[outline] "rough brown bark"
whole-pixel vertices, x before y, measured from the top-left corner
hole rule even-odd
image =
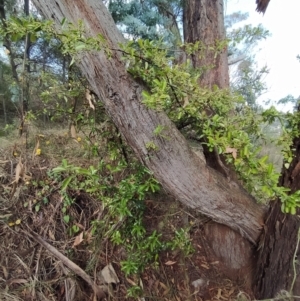
[[[256,266],[255,287],[256,297],[261,299],[270,298],[283,291],[300,296],[300,271],[298,262],[295,265],[295,271],[292,263],[299,258],[299,249],[297,249],[298,235],[300,227],[300,220],[298,215],[283,214],[281,210],[281,205],[280,200],[272,203],[267,217],[262,235],[260,239],[258,254],[259,253],[258,261]],[[288,170],[284,170],[281,178],[280,185],[291,188],[291,193],[300,190],[300,138],[296,138],[291,149],[295,149],[294,159]],[[292,285],[294,277],[296,282]]]
[[[280,207],[281,205],[279,201],[272,204],[265,226],[264,232],[261,239],[258,261],[256,267],[256,272],[254,284],[255,295],[259,299],[273,298],[277,294],[284,291],[299,295],[300,291],[299,281],[299,277],[296,277],[296,282],[291,291],[291,286],[294,275],[293,264],[294,255],[297,243],[298,230],[300,225],[299,217],[290,215],[283,214]],[[298,264],[296,264],[296,272],[299,276],[299,272]],[[299,252],[297,251],[297,256],[299,256]]]
[[[183,203],[218,222],[229,226],[251,241],[255,243],[262,225],[263,210],[254,202],[252,198],[233,182],[229,182],[217,173],[210,169],[193,154],[184,138],[164,113],[147,109],[141,102],[141,92],[143,87],[136,83],[127,73],[118,51],[114,51],[111,58],[107,58],[104,52],[83,53],[78,61],[78,65],[86,76],[92,88],[103,102],[107,111],[110,115],[118,128],[141,161],[149,168],[164,187]],[[34,3],[46,17],[54,20],[58,30],[64,17],[75,24],[80,19],[84,21],[88,36],[94,36],[100,33],[104,36],[111,49],[118,49],[118,43],[124,42],[109,13],[101,1],[95,0],[86,1],[82,0],[65,0],[57,1],[33,0]],[[166,139],[154,135],[154,130],[159,125],[164,126]],[[151,141],[158,147],[158,151],[148,151],[146,145]]]
[[[225,40],[225,34],[223,10],[224,10],[223,4],[223,0],[185,0],[184,5],[183,19],[184,39],[186,43],[194,43],[197,41],[203,42],[207,48],[201,56],[198,54],[192,55],[193,66],[197,68],[210,66],[211,68],[204,72],[201,78],[200,85],[204,87],[211,87],[212,85],[216,85],[220,88],[229,88],[228,62],[227,57],[227,48],[225,47],[224,49],[219,55],[215,56],[215,50],[209,47],[215,47],[217,43]]]

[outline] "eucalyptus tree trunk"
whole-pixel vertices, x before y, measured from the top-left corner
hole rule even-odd
[[[219,88],[229,88],[229,76],[226,41],[224,22],[224,13],[223,0],[185,0],[183,10],[183,21],[184,41],[187,43],[194,43],[199,40],[204,45],[204,49],[191,56],[192,61],[194,68],[209,67],[202,75],[200,79],[200,85],[204,87],[211,87],[216,84]],[[215,48],[219,44],[223,43],[224,47],[220,54],[216,56]]]
[[[192,54],[190,58],[194,68],[204,70],[200,78],[199,83],[202,87],[212,88],[214,86],[224,89],[229,88],[229,76],[225,30],[224,25],[223,4],[223,0],[185,0],[183,10],[183,19],[184,39],[186,43],[193,43],[200,41],[201,44],[198,52]],[[247,287],[251,287],[253,253],[253,249],[251,244],[243,239],[244,238],[226,226],[214,223],[209,223],[205,225],[205,231],[208,242],[215,254],[226,267],[225,274],[232,279],[237,279],[247,283]],[[218,155],[218,151],[210,152],[204,142],[204,154],[208,165],[219,172],[228,177],[230,172],[230,178],[235,173],[222,162],[222,157]],[[219,54],[216,56],[216,48],[220,48],[220,45],[223,45]],[[215,113],[207,109],[207,114],[213,115]]]
[[[23,74],[24,82],[22,88],[23,99],[22,100],[23,106],[22,104],[23,110],[23,118],[25,118],[25,113],[29,110],[30,92],[29,84],[30,78],[30,55],[32,43],[31,42],[29,33],[27,33],[25,37],[24,46],[25,47],[24,52],[24,58],[23,56],[24,61],[24,65]],[[24,13],[28,18],[29,14],[29,11],[30,1],[28,0],[24,0]]]

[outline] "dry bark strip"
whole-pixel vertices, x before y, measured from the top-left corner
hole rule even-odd
[[[219,223],[224,224],[237,231],[244,237],[255,244],[260,233],[263,222],[263,210],[246,192],[233,182],[229,182],[216,172],[209,168],[200,160],[192,152],[185,139],[165,114],[146,108],[141,102],[141,92],[144,87],[134,81],[132,77],[127,73],[119,51],[113,51],[110,59],[102,52],[83,52],[78,61],[78,65],[83,73],[87,78],[92,89],[103,102],[106,109],[121,133],[140,160],[150,169],[165,189],[183,203]],[[75,25],[79,20],[83,20],[88,36],[95,36],[101,33],[105,38],[110,49],[118,49],[118,45],[124,41],[111,16],[102,2],[98,0],[62,0],[58,1],[50,0],[32,0],[37,8],[48,18],[53,20],[59,32],[64,17]],[[158,124],[166,129],[164,133],[167,139],[155,136],[154,131]],[[158,151],[148,151],[146,145],[150,142],[157,146]]]
[[[30,236],[37,242],[47,249],[55,257],[59,260],[77,275],[79,276],[87,282],[92,288],[97,297],[101,299],[106,297],[104,296],[106,296],[104,292],[100,287],[96,285],[88,274],[77,265],[60,252],[36,233],[30,230],[29,231],[31,232],[22,231],[26,234]]]

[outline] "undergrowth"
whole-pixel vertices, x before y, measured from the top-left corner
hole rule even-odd
[[[98,264],[97,259],[108,243],[123,251],[119,264],[126,278],[131,277],[138,279],[145,270],[150,267],[154,269],[158,268],[161,252],[176,252],[188,257],[194,252],[189,233],[189,227],[175,228],[166,236],[160,227],[149,229],[145,223],[146,200],[155,198],[160,195],[161,187],[150,171],[139,163],[124,143],[120,144],[119,134],[116,130],[107,132],[98,129],[104,127],[100,123],[92,131],[98,134],[90,138],[88,130],[88,124],[82,124],[75,129],[77,137],[83,137],[79,140],[71,137],[71,133],[67,134],[65,130],[49,131],[34,127],[34,121],[30,121],[28,136],[13,146],[13,154],[16,161],[21,160],[26,168],[19,184],[26,199],[20,204],[23,208],[18,215],[12,217],[6,223],[12,228],[27,223],[31,227],[29,220],[33,220],[46,213],[54,206],[60,211],[61,220],[57,222],[53,229],[62,227],[68,239],[75,241],[81,236],[80,244],[67,247],[65,251],[71,260],[75,260],[76,248],[85,248],[92,253],[85,267],[86,272],[92,273]],[[85,207],[94,206],[89,200],[99,204],[100,212],[96,214],[88,213],[81,223],[77,215],[81,216]],[[137,281],[128,288],[128,297],[136,297],[142,295],[143,289]],[[29,176],[28,170],[40,169],[45,163],[52,168],[46,170],[42,167],[43,175],[38,173],[33,176]],[[32,217],[28,220],[22,211],[32,212]],[[88,200],[82,204],[78,203],[84,199]],[[52,202],[58,197],[57,205]],[[4,194],[9,198],[9,190]],[[55,232],[49,230],[53,238]]]

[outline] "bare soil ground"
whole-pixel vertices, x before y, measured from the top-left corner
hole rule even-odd
[[[185,257],[181,250],[166,251],[159,254],[158,264],[148,266],[141,275],[127,276],[122,272],[120,263],[126,256],[123,246],[116,246],[109,240],[94,233],[92,222],[100,221],[105,213],[100,200],[95,199],[86,191],[72,191],[75,201],[69,208],[70,217],[80,230],[75,234],[71,231],[63,216],[63,198],[59,189],[59,184],[49,178],[46,172],[57,166],[64,157],[80,166],[88,166],[96,162],[97,158],[90,159],[83,156],[83,152],[79,145],[60,131],[43,133],[45,139],[41,143],[42,153],[38,156],[33,155],[36,141],[27,142],[27,149],[22,140],[18,138],[2,144],[0,139],[0,300],[39,300],[43,301],[52,300],[58,301],[67,300],[97,300],[92,284],[106,291],[106,300],[221,300],[249,300],[250,296],[244,291],[242,284],[234,283],[222,275],[222,264],[214,257],[207,244],[203,231],[203,225],[210,221],[186,208],[169,195],[163,192],[155,195],[150,195],[144,200],[146,207],[144,222],[149,233],[155,230],[162,235],[162,239],[168,239],[177,229],[186,228],[194,250],[193,254]],[[108,265],[112,266],[118,280],[107,285],[100,272]],[[128,289],[136,285],[141,286],[143,291],[140,297],[127,297]],[[24,168],[17,184],[16,182],[17,167],[20,160],[20,156]],[[47,187],[52,187],[51,194],[47,193]]]

